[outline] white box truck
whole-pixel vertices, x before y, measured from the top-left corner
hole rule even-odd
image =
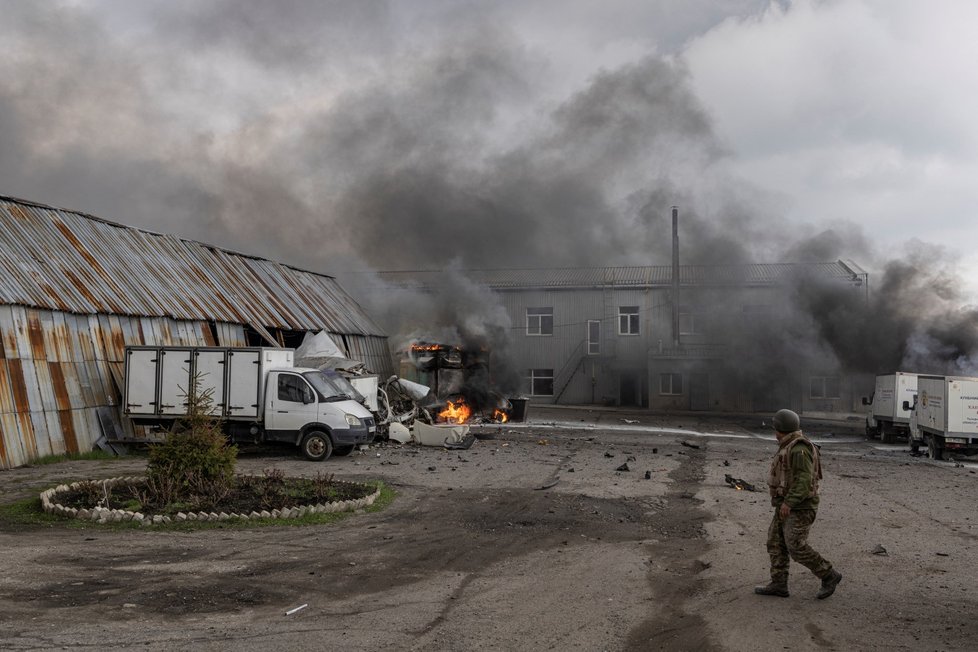
[[[939,460],[944,458],[947,450],[969,455],[978,453],[978,378],[947,376],[922,376],[918,376],[918,390],[916,405],[906,404],[914,410],[910,443],[912,451],[917,452],[921,445],[926,445],[929,457]]]
[[[131,346],[126,348],[125,365],[124,413],[137,424],[167,427],[188,412],[188,392],[197,377],[200,391],[211,391],[213,417],[222,420],[224,430],[234,442],[282,442],[298,446],[305,457],[311,460],[324,460],[332,454],[346,455],[358,444],[371,442],[376,428],[372,414],[340,386],[318,370],[293,367],[294,353],[293,349],[250,347],[173,347]]]
[[[866,430],[868,438],[880,438],[883,443],[893,443],[897,436],[909,436],[909,426],[911,409],[906,409],[903,405],[908,404],[912,407],[917,391],[917,373],[898,372],[876,376],[874,393],[870,398],[863,397],[863,404],[873,406],[867,417]]]

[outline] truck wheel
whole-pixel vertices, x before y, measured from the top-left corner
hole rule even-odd
[[[333,448],[333,456],[347,456],[354,450],[355,446],[353,445],[349,445],[345,446],[337,446]]]
[[[888,426],[887,422],[881,422],[879,425],[881,443],[885,444],[890,444],[894,443],[895,439],[895,434],[892,428],[892,426]]]
[[[935,438],[931,438],[927,440],[928,454],[928,458],[935,460],[942,460],[944,451],[943,447],[938,445]]]
[[[311,431],[304,436],[300,445],[302,453],[308,460],[315,461],[322,461],[330,457],[332,450],[332,443],[328,434],[318,431]]]

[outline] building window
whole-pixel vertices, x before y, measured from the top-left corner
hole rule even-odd
[[[837,399],[841,397],[840,384],[840,379],[836,376],[810,376],[810,398],[815,399]]]
[[[682,374],[672,373],[662,373],[660,376],[660,395],[683,395],[683,379]]]
[[[639,306],[621,306],[619,309],[619,335],[637,335],[640,333],[639,310]]]
[[[554,378],[553,369],[529,369],[529,382],[530,394],[533,396],[553,396],[554,390]]]
[[[526,313],[526,334],[529,336],[553,335],[553,307],[545,307],[543,308],[527,308]]]
[[[679,311],[679,333],[685,335],[692,335],[700,333],[701,324],[699,324],[698,315],[694,312],[690,306],[681,305]]]

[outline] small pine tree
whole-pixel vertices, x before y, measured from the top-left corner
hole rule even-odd
[[[213,406],[213,390],[201,390],[201,377],[198,373],[192,380],[192,386],[185,395],[188,405],[187,415],[176,422],[164,441],[150,447],[147,474],[147,487],[153,495],[153,502],[164,504],[175,502],[198,504],[222,497],[230,491],[236,465],[237,447],[229,444],[221,428],[221,420],[211,414]]]

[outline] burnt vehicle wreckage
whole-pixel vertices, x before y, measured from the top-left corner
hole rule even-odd
[[[528,399],[521,397],[506,397],[493,383],[490,352],[484,347],[471,347],[422,341],[413,342],[400,352],[400,375],[394,374],[382,380],[362,364],[332,354],[327,334],[310,335],[296,353],[296,360],[305,366],[317,368],[336,383],[347,387],[347,393],[372,412],[376,426],[376,439],[405,443],[410,442],[450,448],[468,448],[475,441],[469,430],[472,424],[525,422]]]

